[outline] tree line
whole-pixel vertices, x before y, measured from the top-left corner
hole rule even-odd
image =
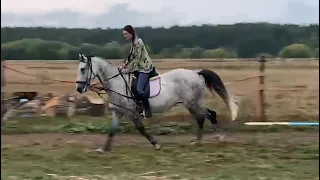
[[[284,25],[264,23],[239,23],[231,25],[214,25],[190,26],[186,27],[176,26],[169,28],[163,28],[141,27],[136,28],[138,35],[143,39],[152,58],[249,58],[264,55],[268,57],[287,57],[298,58],[319,57],[319,25],[312,24],[307,26],[303,26],[288,24]],[[1,30],[1,59],[41,59],[45,60],[64,59],[77,59],[79,53],[97,55],[109,59],[121,59],[126,58],[129,50],[129,46],[122,36],[122,29],[74,29],[58,28],[28,27],[3,27]]]

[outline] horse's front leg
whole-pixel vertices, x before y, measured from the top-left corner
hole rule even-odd
[[[117,130],[118,129],[119,121],[122,117],[123,115],[118,112],[114,110],[112,112],[112,122],[109,128],[108,132],[108,136],[102,148],[97,149],[96,151],[100,153],[104,153],[106,151],[110,151],[112,148],[112,143]]]
[[[141,120],[139,119],[141,118],[136,117],[132,117],[132,121],[134,124],[136,129],[144,136],[145,136],[154,147],[156,150],[160,150],[161,149],[161,145],[158,144],[156,139],[148,133],[147,133],[143,124]]]

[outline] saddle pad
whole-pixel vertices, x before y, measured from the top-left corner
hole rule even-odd
[[[149,82],[150,92],[149,98],[151,98],[155,97],[159,95],[161,90],[161,80],[160,76],[158,76],[156,77],[150,78]]]

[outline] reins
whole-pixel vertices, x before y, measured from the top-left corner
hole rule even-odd
[[[103,99],[105,99],[100,95],[103,94],[107,94],[105,93],[101,93],[101,91],[110,92],[117,94],[128,99],[132,99],[137,105],[138,103],[138,102],[134,97],[134,95],[128,84],[128,83],[123,75],[122,71],[121,73],[121,68],[118,68],[118,73],[115,75],[103,81],[99,75],[95,75],[92,68],[92,64],[91,57],[87,57],[87,65],[91,72],[92,73],[88,73],[86,81],[76,81],[76,83],[83,83],[88,86],[88,89],[94,92],[100,97]],[[119,76],[120,75],[125,83],[127,95],[129,90],[131,96],[125,95],[108,88],[109,87],[105,87],[102,82],[105,82],[110,80]],[[97,83],[91,85],[90,82],[92,78],[92,76],[94,76],[98,78],[100,83],[103,86],[101,87],[96,87]],[[110,101],[107,101],[110,103],[116,106],[130,111],[133,113],[136,113],[130,109],[114,103]],[[129,80],[130,78],[130,73],[129,75]],[[84,58],[82,54],[82,58]]]

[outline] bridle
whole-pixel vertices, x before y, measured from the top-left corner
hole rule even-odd
[[[87,76],[85,81],[76,81],[76,83],[85,84],[86,88],[96,93],[103,99],[105,99],[100,95],[106,93],[101,93],[101,91],[110,92],[115,93],[125,98],[132,99],[137,105],[138,103],[137,99],[134,98],[134,95],[128,83],[124,77],[122,71],[121,73],[121,68],[118,68],[118,73],[115,75],[111,77],[106,79],[104,82],[108,81],[118,76],[121,76],[125,83],[126,87],[127,95],[129,90],[131,96],[125,95],[108,88],[109,87],[105,87],[102,82],[103,82],[98,74],[95,74],[92,67],[92,62],[91,57],[93,56],[86,56],[87,58],[87,64],[86,62],[87,70],[88,70],[92,71],[89,73],[87,73]],[[96,77],[97,77],[102,87],[97,87],[98,83],[92,84],[91,85],[91,80]],[[116,104],[109,101],[109,103],[110,103],[121,108],[127,109],[128,110],[134,113],[132,110],[122,106]],[[84,57],[81,53],[81,57],[83,61],[84,59]],[[129,80],[130,78],[130,73],[129,75]]]
[[[86,66],[88,70],[89,68],[90,72],[91,73],[87,73],[87,76],[85,81],[76,81],[77,84],[85,84],[85,88],[90,87],[91,83],[91,80],[96,77],[98,76],[93,72],[91,57],[92,56],[88,56],[87,59]],[[84,57],[81,53],[81,57],[83,61],[84,59]]]

